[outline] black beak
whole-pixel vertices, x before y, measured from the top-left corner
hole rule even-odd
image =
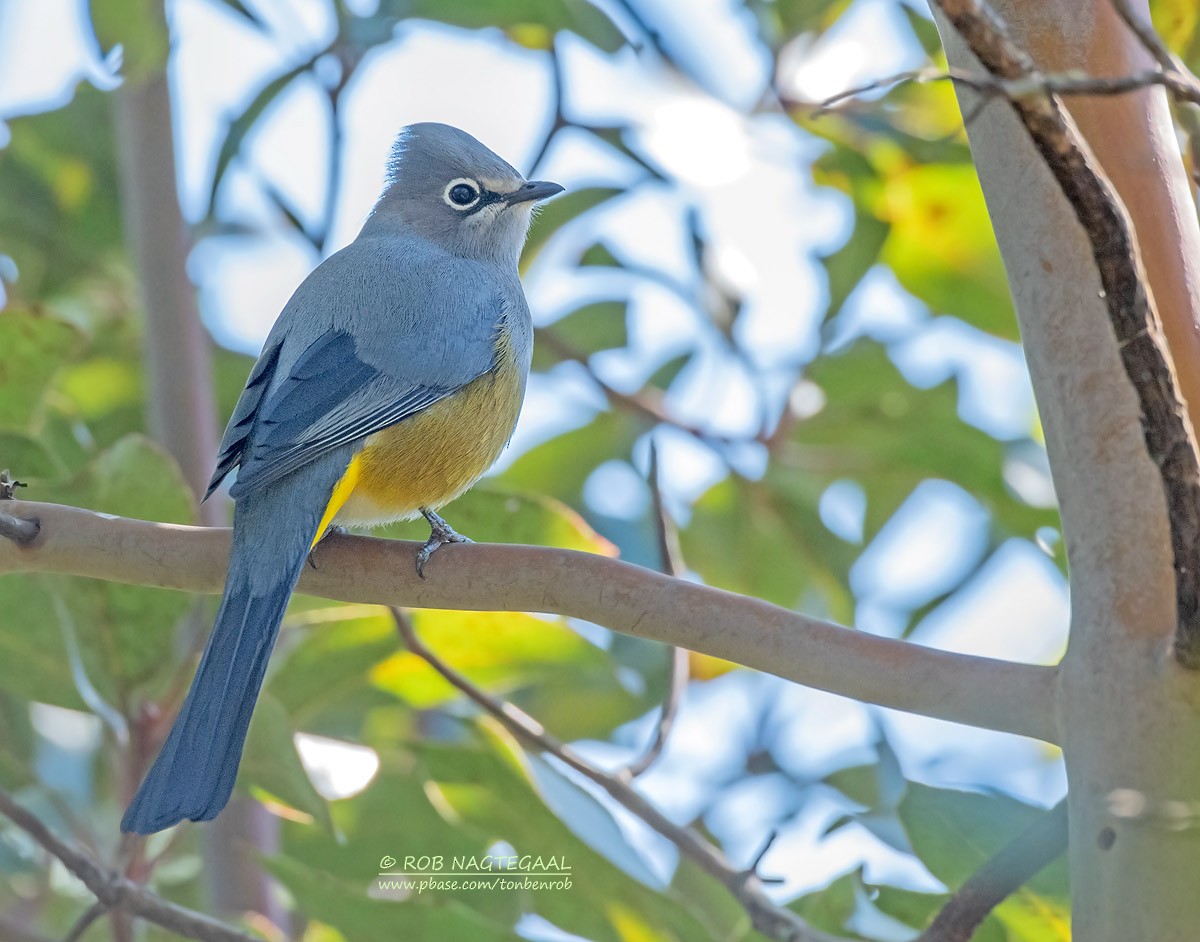
[[[530,181],[504,197],[504,202],[509,205],[533,201],[540,201],[556,195],[564,191],[564,187],[556,183],[545,181]]]

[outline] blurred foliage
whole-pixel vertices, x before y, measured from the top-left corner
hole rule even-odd
[[[686,507],[681,538],[685,563],[704,582],[852,622],[857,602],[850,577],[856,561],[922,482],[953,483],[988,512],[988,549],[1057,525],[1054,509],[1031,506],[1007,485],[1004,471],[1015,452],[1041,449],[1035,432],[1002,441],[962,419],[957,377],[920,389],[896,367],[889,339],[847,332],[845,311],[866,277],[884,270],[935,319],[955,318],[996,339],[1018,338],[1004,275],[949,84],[903,85],[878,102],[855,102],[817,120],[801,105],[790,116],[821,155],[796,171],[842,199],[852,221],[845,243],[818,260],[826,278],[820,350],[786,367],[785,396],[760,395],[761,426],[737,437],[680,417],[673,405],[700,365],[701,343],[674,348],[639,383],[613,388],[598,365],[634,345],[632,298],[620,292],[589,299],[540,331],[535,369],[587,373],[603,407],[516,457],[504,472],[456,502],[450,519],[477,539],[550,545],[658,564],[653,523],[606,518],[589,507],[584,490],[601,464],[641,467],[650,436],[667,429],[718,459],[725,473]],[[604,802],[555,764],[526,752],[401,644],[390,618],[379,609],[295,598],[254,721],[238,787],[265,800],[284,820],[282,849],[265,863],[290,894],[309,942],[382,939],[511,940],[531,915],[588,940],[759,939],[728,893],[684,859],[664,881]],[[0,315],[0,464],[31,485],[28,496],[165,522],[190,522],[195,505],[172,461],[145,437],[142,317],[123,241],[111,108],[106,94],[84,84],[64,108],[11,119],[0,159],[0,256],[8,305]],[[53,826],[110,849],[124,794],[138,771],[131,741],[184,694],[213,603],[147,587],[8,575],[0,583],[0,776]],[[631,742],[624,724],[652,712],[664,694],[666,657],[658,646],[538,615],[417,611],[413,622],[430,647],[479,686],[522,707],[562,739]],[[333,111],[355,68],[408,18],[432,19],[460,29],[498,31],[512,44],[550,58],[563,31],[601,51],[656,56],[676,82],[703,87],[631,5],[569,0],[385,0],[377,5],[335,2],[339,32],[330,47],[267,76],[214,140],[209,213],[192,234],[198,240],[223,226],[217,203],[246,144],[285,93],[331,52],[344,71],[327,89]],[[835,792],[850,810],[838,821],[917,859],[951,890],[1040,812],[1001,796],[942,791],[905,782],[885,742],[874,760],[796,785],[796,815],[814,786]],[[368,894],[383,857],[420,853],[481,856],[497,846],[564,857],[574,873],[572,891],[500,893],[440,890],[389,901]],[[665,286],[696,310],[709,347],[754,366],[737,330],[743,299],[712,275],[710,236],[691,213],[683,224],[693,249],[693,286],[671,285],[601,238],[575,255],[582,270]],[[523,271],[640,189],[670,185],[627,127],[585,127],[560,114],[550,131],[590,135],[646,173],[642,184],[581,188],[549,203],[530,232]],[[855,871],[791,904],[822,930],[853,935],[882,919],[921,929],[946,896],[870,884]],[[0,822],[0,912],[18,912],[60,937],[89,901],[51,874]],[[90,7],[99,46],[136,79],[160,66],[169,46],[147,0],[95,0]],[[1056,864],[998,909],[975,938],[989,942],[1067,939],[1065,870]],[[849,0],[745,0],[764,57],[816,41],[849,9]],[[297,753],[296,732],[370,746],[380,768],[365,790],[335,800],[323,796]],[[186,905],[203,905],[196,827],[166,845],[151,878],[156,890]],[[1154,19],[1176,52],[1200,66],[1200,25],[1193,0],[1155,0]],[[850,482],[865,496],[860,535],[834,532],[823,507],[831,486]],[[229,414],[252,361],[217,350],[214,388],[222,416]],[[36,718],[45,710],[69,709],[83,732],[70,750],[40,734]],[[970,581],[988,554],[951,584],[906,614],[910,627]],[[214,0],[246,28],[271,35],[254,2]],[[900,4],[917,43],[936,59],[936,35],[924,13]],[[742,781],[754,780],[767,749],[748,746]],[[698,659],[698,685],[730,668]],[[422,527],[402,523],[380,534],[413,539]],[[322,249],[329,221],[302,235]],[[279,224],[301,229],[286,209]]]

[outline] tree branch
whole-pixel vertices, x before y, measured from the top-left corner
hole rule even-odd
[[[609,796],[674,844],[679,850],[727,888],[748,912],[755,929],[778,942],[850,942],[814,929],[789,910],[777,906],[767,898],[753,867],[745,870],[734,867],[719,849],[690,828],[675,824],[631,787],[633,777],[627,769],[613,775],[590,764],[569,746],[548,734],[539,722],[512,704],[496,698],[472,684],[423,644],[405,613],[392,605],[391,611],[399,633],[408,648],[427,663],[453,686],[498,720],[524,743],[550,754],[603,789]]]
[[[100,906],[88,910],[85,916],[94,912],[97,916],[105,909],[122,909],[185,937],[210,942],[259,942],[252,937],[199,913],[181,907],[112,872],[107,871],[88,854],[56,837],[37,817],[17,803],[10,793],[0,787],[0,812],[25,832],[40,846],[57,859],[95,895]]]
[[[653,738],[643,753],[626,768],[630,777],[637,777],[650,768],[662,754],[674,725],[683,695],[688,685],[690,664],[688,649],[676,646],[669,649],[671,659],[668,673],[666,694],[662,703]],[[681,577],[685,571],[676,530],[665,506],[661,489],[660,468],[657,443],[651,438],[648,476],[660,558],[660,571],[676,578]]]
[[[721,446],[757,441],[766,444],[766,435],[731,436],[712,433],[699,426],[681,420],[671,415],[665,406],[661,390],[648,386],[634,393],[622,392],[603,379],[592,366],[589,355],[576,349],[562,339],[551,326],[536,329],[535,336],[538,343],[551,350],[563,360],[569,360],[580,365],[612,406],[631,412],[652,422],[665,424],[691,435],[700,442],[719,452]]]
[[[1155,305],[1145,286],[1145,277],[1126,211],[1070,118],[1051,95],[1031,95],[1009,100],[1088,236],[1123,366],[1139,398],[1146,447],[1159,472],[1165,492],[1174,561],[1177,612],[1174,656],[1183,667],[1200,670],[1200,469],[1195,441]],[[1004,25],[985,0],[934,0],[988,72],[1005,81],[1022,81],[1039,74],[1031,58],[1011,41]]]
[[[1122,95],[1156,86],[1162,86],[1181,99],[1200,104],[1200,86],[1179,73],[1155,69],[1143,70],[1117,77],[1096,77],[1077,72],[1054,74],[1032,73],[1013,80],[960,69],[933,69],[927,68],[901,72],[847,89],[819,102],[813,115],[818,117],[831,111],[846,100],[908,82],[923,83],[948,80],[970,88],[981,94],[1014,101],[1034,95],[1085,96],[1101,96]],[[794,109],[802,107],[804,103],[785,99],[784,106]]]
[[[1200,85],[1186,67],[1169,49],[1159,36],[1151,23],[1138,17],[1127,0],[1111,0],[1112,6],[1120,17],[1154,58],[1165,73],[1172,74],[1179,80],[1187,83],[1198,97],[1181,96],[1193,101],[1200,101]]]
[[[857,700],[968,725],[1059,742],[1054,703],[1057,669],[957,654],[847,629],[757,600],[667,576],[604,557],[566,550],[516,545],[462,544],[443,549],[423,581],[415,574],[416,543],[333,534],[317,546],[318,569],[306,568],[299,591],[342,601],[457,610],[546,612],[585,619],[624,633],[681,646]],[[39,538],[23,548],[0,539],[0,572],[47,571],[197,592],[217,593],[223,584],[230,543],[230,530],[151,523],[54,504],[12,501],[5,506],[13,516],[41,519]]]
[[[36,519],[23,519],[0,512],[0,537],[10,540],[19,545],[26,545],[32,542],[39,533],[40,525]]]
[[[109,905],[98,899],[79,918],[63,938],[61,942],[78,942],[94,922],[109,911]]]
[[[992,910],[1064,851],[1068,840],[1067,800],[1064,799],[1040,819],[1020,834],[975,872],[946,903],[926,930],[914,942],[967,942]]]

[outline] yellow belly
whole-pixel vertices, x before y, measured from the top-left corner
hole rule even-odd
[[[414,517],[424,508],[436,509],[463,493],[491,467],[511,437],[523,398],[523,379],[509,357],[503,357],[495,370],[473,381],[459,392],[370,437],[335,488],[317,536],[318,540],[331,523],[373,525]]]

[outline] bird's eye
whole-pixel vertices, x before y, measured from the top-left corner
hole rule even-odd
[[[477,184],[473,181],[465,179],[455,179],[448,184],[443,195],[444,201],[453,208],[459,210],[469,209],[480,200],[480,190]]]

